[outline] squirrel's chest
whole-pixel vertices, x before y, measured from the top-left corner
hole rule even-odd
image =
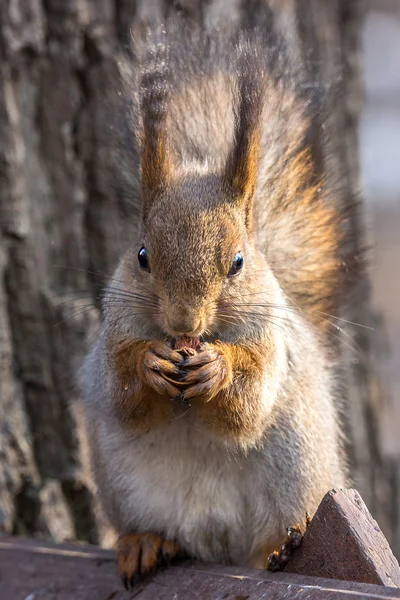
[[[123,504],[124,520],[129,520],[137,529],[164,532],[166,536],[178,539],[187,549],[204,560],[230,562],[245,562],[255,541],[251,528],[262,529],[263,525],[256,516],[262,514],[261,521],[265,521],[267,501],[264,482],[260,480],[260,474],[252,473],[251,464],[240,460],[225,449],[215,446],[203,437],[188,438],[186,432],[180,431],[174,438],[169,435],[145,436],[132,442],[128,461],[126,453],[123,459],[124,467],[122,493],[126,500]]]

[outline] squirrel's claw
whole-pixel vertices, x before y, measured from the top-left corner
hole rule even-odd
[[[193,398],[202,398],[206,401],[210,400],[232,382],[232,370],[229,363],[220,347],[214,348],[211,344],[207,344],[207,348],[195,356],[190,358],[185,361],[184,366],[187,373],[184,379],[184,385],[190,385],[182,390],[182,394],[186,401]]]
[[[166,377],[162,374],[151,370],[147,370],[143,376],[142,374],[142,378],[145,383],[154,390],[161,395],[167,396],[170,398],[176,397],[179,393],[179,388],[173,385],[174,381]]]
[[[300,524],[296,525],[297,526],[288,527],[287,532],[287,537],[280,550],[272,553],[268,558],[267,565],[267,569],[271,571],[282,571],[286,566],[290,560],[296,548],[301,547],[303,536]]]
[[[182,368],[186,369],[190,369],[195,367],[199,367],[207,365],[219,359],[221,353],[220,349],[214,349],[211,344],[204,344],[205,348],[195,355],[185,358],[181,366]]]
[[[153,341],[150,346],[149,351],[154,354],[161,358],[176,364],[183,364],[184,358],[181,353],[171,348],[171,346],[167,343],[159,341]]]
[[[134,585],[135,581],[139,578],[153,573],[155,569],[167,564],[174,558],[183,556],[180,546],[176,542],[166,539],[156,534],[145,533],[141,534],[131,534],[119,537],[117,544],[118,564],[118,570],[124,587],[128,590]]]
[[[232,369],[221,344],[203,344],[201,351],[194,355],[184,359],[180,354],[162,342],[156,341],[151,343],[138,365],[138,373],[143,382],[161,395],[167,396],[172,399],[177,399],[190,406],[189,400],[193,398],[201,398],[205,401],[209,401],[232,381]]]
[[[151,343],[150,347],[145,353],[138,367],[138,373],[144,383],[161,395],[166,395],[173,399],[179,393],[174,376],[179,376],[181,372],[177,364],[183,360],[181,355],[173,350],[165,343],[156,341]]]
[[[121,575],[121,580],[126,590],[129,591],[130,583],[129,583],[127,575],[124,573],[125,574]]]

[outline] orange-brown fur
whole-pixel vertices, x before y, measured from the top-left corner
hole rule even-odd
[[[146,430],[159,425],[174,417],[175,407],[169,400],[175,397],[179,392],[178,388],[164,380],[165,390],[160,394],[159,372],[163,366],[168,373],[175,368],[172,363],[158,357],[150,351],[154,346],[151,342],[129,342],[119,343],[115,350],[111,348],[110,357],[110,368],[115,370],[120,387],[119,393],[116,398],[115,408],[122,422],[129,423],[134,422],[138,424],[139,429]]]
[[[217,436],[233,441],[251,439],[258,435],[258,431],[266,424],[259,420],[257,407],[248,402],[248,395],[258,377],[268,363],[268,357],[262,354],[260,348],[242,345],[222,344],[211,345],[213,354],[216,358],[211,362],[207,362],[197,370],[190,373],[185,379],[191,386],[183,390],[184,397],[190,400],[197,398],[201,401],[196,408],[197,417],[202,424]],[[200,365],[202,361],[201,355],[185,361],[187,365]]]
[[[285,539],[285,526],[304,520],[305,511],[314,512],[325,491],[346,481],[334,387],[328,314],[334,316],[345,300],[343,220],[331,190],[317,169],[307,138],[310,115],[305,114],[303,99],[291,81],[285,81],[285,65],[260,64],[267,56],[249,41],[222,40],[221,60],[201,34],[185,43],[185,31],[171,29],[150,51],[150,67],[143,67],[141,89],[135,76],[128,89],[132,95],[134,134],[139,141],[142,209],[137,235],[116,269],[104,297],[104,319],[99,339],[85,363],[84,378],[88,413],[93,422],[91,438],[95,460],[94,469],[104,507],[121,537],[120,573],[129,580],[135,572],[152,569],[164,539],[174,539],[185,551],[200,559],[258,566],[265,563],[264,554]],[[182,336],[201,340],[190,357],[174,348],[173,340]],[[138,250],[145,249],[145,262],[139,260]],[[138,567],[139,546],[142,550],[142,565]],[[158,56],[165,45],[168,56]]]
[[[154,571],[157,566],[168,564],[172,559],[181,554],[180,546],[172,541],[163,539],[162,537],[155,534],[147,533],[141,534],[130,534],[119,538],[117,542],[118,564],[118,570],[120,575],[123,579],[127,590],[131,582],[133,583],[135,578],[143,574],[150,573]]]
[[[246,210],[246,225],[251,227],[253,223],[252,208],[256,186],[260,151],[261,131],[261,117],[263,101],[263,91],[262,76],[257,79],[255,72],[253,78],[244,77],[239,80],[237,106],[235,112],[234,141],[230,154],[227,160],[225,177],[231,183],[232,189],[231,193]],[[246,69],[247,65],[243,64],[239,68]]]
[[[145,189],[153,192],[162,186],[167,181],[172,179],[173,173],[173,165],[168,156],[168,149],[165,135],[160,135],[157,139],[155,144],[153,143],[150,148],[145,148],[141,165],[141,176],[144,188]]]
[[[301,223],[301,244],[297,249],[291,271],[282,271],[279,276],[282,287],[307,316],[324,334],[329,333],[329,321],[326,317],[337,312],[340,300],[343,265],[341,263],[340,252],[343,237],[342,224],[338,216],[338,209],[331,204],[323,182],[316,180],[313,164],[310,155],[310,151],[306,148],[296,155],[281,159],[285,166],[271,182],[272,197],[268,215],[271,229],[276,231],[276,244],[282,244],[283,239],[279,237],[280,226],[279,222],[284,210],[287,219],[292,221],[293,225]],[[268,251],[273,265],[277,261],[278,249],[273,243]]]
[[[140,431],[156,427],[179,415],[180,407],[172,401],[177,397],[190,402],[196,400],[196,417],[202,424],[216,435],[234,441],[252,439],[259,436],[265,425],[257,413],[257,407],[247,402],[247,395],[252,389],[255,381],[268,367],[268,357],[265,353],[265,349],[255,345],[245,346],[230,344],[209,344],[197,355],[184,359],[177,352],[171,351],[169,360],[158,356],[151,350],[157,348],[162,353],[169,356],[168,345],[160,342],[132,342],[122,344],[111,356],[110,368],[115,369],[121,388],[116,400],[115,407],[123,422],[136,424],[134,428]],[[179,365],[187,373],[183,380],[174,382],[173,378],[179,371]]]

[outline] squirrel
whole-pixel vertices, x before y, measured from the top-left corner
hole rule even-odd
[[[140,155],[139,171],[141,210],[137,236],[121,259],[104,292],[102,322],[98,338],[84,362],[81,378],[93,472],[101,505],[119,537],[117,543],[119,573],[127,587],[165,561],[187,555],[200,560],[264,568],[269,554],[282,544],[288,524],[304,524],[307,511],[312,515],[326,491],[347,485],[347,470],[335,374],[337,357],[330,336],[328,315],[337,314],[345,300],[344,217],[335,203],[334,191],[318,170],[309,137],[315,109],[293,59],[280,44],[257,32],[209,32],[175,22],[147,29],[137,43],[135,56],[123,63],[126,94],[130,104],[128,125]],[[181,352],[186,343],[191,352]]]

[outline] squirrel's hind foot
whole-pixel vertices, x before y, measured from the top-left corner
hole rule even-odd
[[[267,570],[274,571],[282,571],[287,565],[296,549],[301,546],[303,535],[299,523],[298,525],[287,528],[287,537],[280,550],[279,551],[275,551],[268,557],[267,564]]]
[[[175,558],[183,558],[184,554],[179,545],[175,542],[164,538],[156,534],[148,533],[130,534],[122,536],[118,539],[116,547],[118,559],[118,572],[125,587],[128,591],[139,578],[153,573],[156,569],[167,565]]]

